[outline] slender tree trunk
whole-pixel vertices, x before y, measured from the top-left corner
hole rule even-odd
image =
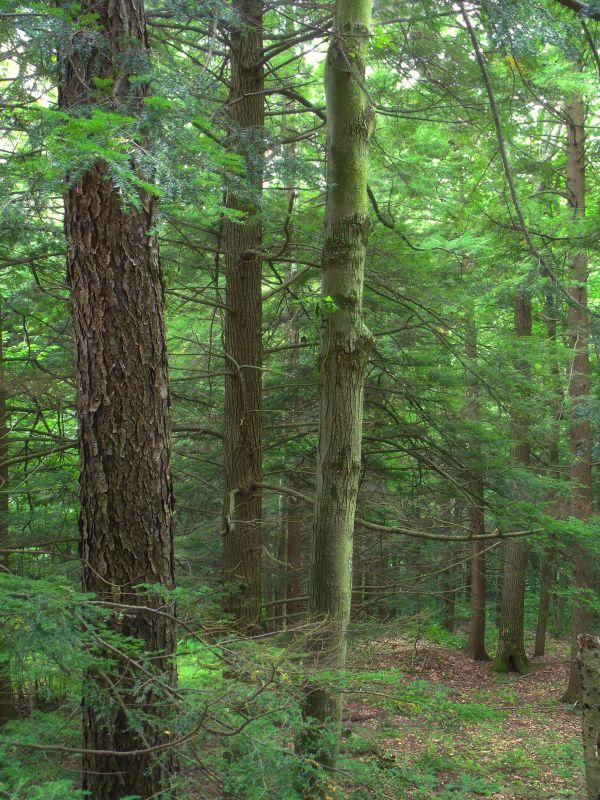
[[[490,660],[485,644],[486,618],[486,596],[487,592],[486,571],[486,541],[474,539],[471,546],[470,569],[470,596],[471,612],[468,638],[466,649],[474,660]],[[476,463],[473,467],[474,472],[470,485],[469,528],[472,536],[484,535],[485,531],[485,509],[484,484],[480,474],[481,467]],[[471,306],[468,310],[466,325],[466,354],[474,365],[477,358],[477,338],[474,311]],[[471,421],[478,422],[480,417],[479,387],[476,376],[471,375],[469,382],[467,413]],[[473,448],[475,458],[481,457],[481,445],[476,441]]]
[[[244,159],[247,185],[228,187],[227,207],[246,215],[241,223],[227,219],[225,226],[226,272],[226,311],[224,331],[227,376],[225,382],[224,435],[224,490],[223,578],[228,588],[226,607],[241,628],[250,629],[260,626],[262,539],[262,496],[256,484],[261,482],[262,466],[261,400],[262,392],[262,335],[261,262],[262,228],[259,216],[264,142],[264,76],[262,64],[262,0],[233,0],[235,18],[230,31],[231,85],[228,107],[230,122],[230,147]]]
[[[589,397],[589,322],[587,308],[587,282],[588,268],[586,251],[574,248],[569,255],[569,294],[573,301],[568,308],[569,344],[572,353],[569,374],[570,420],[569,429],[570,449],[571,515],[584,522],[592,515],[591,459],[591,431],[589,418],[585,406]],[[576,95],[568,107],[567,176],[568,201],[573,213],[574,224],[585,215],[585,154],[584,135],[585,110],[582,96]],[[572,656],[568,685],[563,698],[563,702],[575,702],[581,695],[580,677],[576,659],[578,635],[585,633],[589,622],[589,614],[583,605],[575,598],[572,611]],[[592,586],[591,567],[580,544],[576,543],[573,550],[575,590],[586,589]]]
[[[549,471],[554,480],[558,482],[561,478],[560,467],[560,443],[563,402],[563,392],[560,379],[560,370],[556,346],[557,342],[557,321],[558,313],[555,288],[551,287],[546,295],[547,338],[550,348],[550,376],[555,405],[552,431],[548,454]],[[552,590],[556,579],[556,548],[550,546],[544,553],[542,559],[542,568],[540,582],[540,600],[536,630],[534,657],[542,657],[545,653],[545,648]],[[553,513],[560,514],[562,510],[557,502],[552,502]]]
[[[498,645],[492,668],[498,672],[514,671],[525,674],[529,668],[524,642],[524,607],[526,582],[527,550],[525,545],[515,538],[506,543],[504,569],[504,575]],[[524,386],[528,387],[531,380],[531,371],[527,353],[522,350],[528,347],[532,332],[532,320],[531,297],[527,292],[519,292],[515,298],[514,309],[515,332],[521,351],[518,355],[516,367],[521,375]],[[530,466],[531,445],[529,435],[529,421],[525,412],[512,413],[516,442],[513,453],[514,460],[523,470]]]
[[[455,568],[448,565],[453,565],[456,558],[457,548],[449,543],[447,550],[440,560],[440,569],[442,570],[440,578],[440,606],[441,624],[444,629],[451,633],[454,629],[457,586],[458,577]],[[453,517],[457,518],[457,505],[456,501],[449,500],[442,505],[441,514],[443,519],[450,519],[452,510],[454,508]],[[453,528],[449,527],[450,533]]]
[[[540,585],[540,599],[536,631],[534,653],[534,657],[542,657],[545,653],[545,648],[550,607],[550,596],[555,577],[555,561],[556,555],[554,550],[549,550],[543,557]]]
[[[174,581],[172,512],[170,404],[164,319],[162,278],[156,240],[150,233],[155,225],[155,202],[151,195],[139,189],[139,207],[127,209],[105,161],[99,159],[81,175],[73,177],[64,197],[67,263],[76,350],[77,405],[80,461],[80,545],[84,590],[115,605],[109,624],[116,633],[140,640],[155,680],[143,679],[125,656],[114,667],[89,671],[84,684],[84,746],[87,751],[83,759],[83,786],[95,800],[110,800],[133,794],[145,800],[167,790],[172,761],[145,753],[117,757],[110,752],[144,750],[167,741],[163,717],[168,687],[175,680],[173,657],[177,642],[173,606],[141,584],[172,588]],[[75,35],[61,55],[60,108],[80,114],[93,102],[96,77],[111,82],[112,90],[104,99],[109,109],[136,111],[147,91],[143,83],[132,81],[122,65],[146,60],[148,53],[144,8],[141,0],[87,0],[81,13],[94,13],[103,38],[91,37],[87,31]]]
[[[578,652],[577,663],[582,694],[582,732],[587,793],[588,800],[597,800],[600,796],[600,761],[599,757],[600,739],[600,640],[587,634],[580,634],[578,638]]]
[[[288,626],[298,624],[303,610],[303,602],[299,599],[302,595],[301,571],[302,567],[302,541],[303,537],[302,522],[300,516],[300,508],[298,499],[288,496],[285,500],[285,508],[287,532],[287,591],[286,614]]]
[[[4,331],[1,300],[0,298],[0,572],[9,569],[9,489],[8,446],[9,440],[7,406],[6,408],[7,391],[4,367]],[[0,726],[13,717],[15,712],[13,691],[10,676],[10,661],[7,654],[0,654]]]
[[[346,660],[347,634],[351,602],[353,533],[360,474],[364,375],[372,340],[361,315],[366,246],[370,227],[367,188],[368,150],[375,119],[364,90],[365,62],[370,33],[372,0],[337,0],[333,31],[328,50],[325,73],[328,137],[327,164],[328,185],[320,314],[320,349],[318,363],[320,378],[320,414],[314,525],[314,554],[310,593],[310,611],[315,630],[308,644],[317,668],[343,669]],[[343,697],[334,687],[313,683],[306,688],[303,706],[304,730],[299,744],[304,753],[324,766],[334,766],[337,754],[337,737],[326,728],[339,732]],[[326,788],[312,786],[312,796],[324,796]]]

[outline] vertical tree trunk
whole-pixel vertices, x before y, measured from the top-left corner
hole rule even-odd
[[[441,573],[440,578],[440,614],[442,627],[450,633],[454,631],[456,597],[458,576],[456,570],[453,566],[456,558],[457,548],[452,543],[448,543],[448,548],[440,560]],[[453,508],[453,516],[456,520],[458,504],[450,499],[442,504],[441,515],[443,520],[450,520]],[[448,530],[452,533],[452,526],[448,525]]]
[[[244,158],[247,184],[230,186],[227,193],[227,208],[245,213],[242,223],[227,219],[225,227],[226,271],[226,311],[224,331],[226,366],[224,422],[224,492],[223,577],[228,586],[226,607],[241,628],[248,629],[259,627],[261,610],[262,512],[261,492],[256,486],[261,480],[262,310],[261,287],[261,260],[262,228],[259,216],[262,175],[264,112],[264,77],[262,64],[262,0],[233,0],[235,18],[230,31],[231,53],[231,86],[228,104],[230,147]]]
[[[177,645],[173,606],[139,583],[171,588],[174,581],[172,511],[170,406],[161,273],[156,239],[150,234],[155,224],[155,202],[147,192],[139,190],[139,208],[125,209],[106,162],[100,159],[81,175],[74,176],[64,196],[67,263],[76,350],[75,360],[80,459],[80,545],[84,590],[115,605],[109,623],[117,633],[140,640],[155,680],[144,677],[144,686],[128,657],[118,658],[115,667],[89,671],[84,686],[84,746],[87,751],[83,759],[83,786],[95,800],[109,800],[135,794],[144,800],[168,789],[171,760],[146,753],[116,757],[109,752],[144,750],[167,741],[163,722],[166,690],[175,679],[173,657]],[[99,96],[93,89],[96,77],[110,82],[111,91],[103,95],[105,108],[136,111],[147,91],[143,83],[131,81],[125,64],[144,62],[148,54],[144,7],[141,0],[87,0],[81,13],[93,13],[104,37],[92,38],[86,30],[74,35],[61,54],[59,93],[61,109],[81,114]]]
[[[529,667],[524,644],[524,609],[527,557],[527,547],[516,538],[506,543],[505,554],[503,591],[498,645],[492,668],[498,672],[515,671],[519,673],[526,673]],[[518,355],[516,366],[521,375],[524,386],[528,386],[532,377],[527,353],[523,351],[528,345],[532,332],[532,320],[531,297],[527,292],[518,292],[514,304],[514,318],[517,343],[521,351]],[[527,414],[520,411],[513,413],[513,423],[516,442],[513,452],[514,461],[523,469],[528,469],[530,462],[531,447]]]
[[[599,756],[600,746],[600,640],[586,634],[579,634],[578,639],[578,654],[577,663],[582,694],[582,732],[587,793],[588,800],[597,800],[600,796],[600,760]]]
[[[570,508],[572,516],[584,522],[592,515],[591,459],[591,432],[588,414],[585,408],[589,395],[589,322],[587,310],[587,282],[588,268],[586,251],[574,247],[569,256],[569,294],[573,301],[568,308],[569,342],[571,354],[569,389],[570,405],[570,477],[571,485]],[[567,174],[568,201],[573,213],[574,224],[585,215],[585,158],[584,135],[585,110],[582,96],[576,95],[568,107]],[[581,695],[580,676],[576,661],[577,645],[577,636],[585,632],[588,624],[588,612],[575,597],[572,612],[572,656],[568,685],[563,698],[563,702],[575,702]],[[591,568],[581,546],[576,542],[573,552],[575,589],[586,589],[592,586]]]
[[[0,572],[9,569],[9,501],[8,434],[8,420],[6,404],[7,394],[4,366],[4,331],[1,301],[0,297]],[[7,654],[0,654],[0,726],[6,722],[14,716],[14,702],[12,686],[10,678],[10,662]]]
[[[557,340],[557,320],[558,312],[556,298],[556,290],[552,287],[546,292],[547,337],[550,348],[550,375],[555,404],[553,426],[548,453],[549,472],[556,482],[561,479],[560,466],[560,446],[561,424],[563,404],[563,394],[560,378],[560,368],[556,346]],[[542,657],[545,652],[545,648],[550,607],[551,594],[556,576],[556,548],[550,546],[543,554],[542,568],[540,582],[540,599],[536,632],[534,652],[534,657]],[[561,510],[558,503],[553,503],[554,513],[559,514]]]
[[[288,626],[299,623],[303,608],[302,600],[297,599],[302,596],[301,571],[302,567],[302,543],[303,535],[298,498],[287,496],[285,500],[285,509],[287,532],[287,589],[286,618]]]
[[[470,569],[470,594],[471,612],[468,637],[466,649],[474,660],[490,660],[485,644],[486,618],[486,595],[487,591],[486,574],[486,547],[485,540],[474,540],[471,546]],[[470,482],[469,529],[472,536],[484,535],[485,531],[485,504],[483,479],[480,474],[481,468],[478,463],[472,467],[474,473]],[[466,354],[474,365],[477,358],[477,336],[474,313],[472,306],[468,310],[466,322]],[[470,421],[479,422],[480,416],[479,387],[476,376],[471,373],[468,392],[467,413]],[[481,456],[480,444],[476,441],[473,448],[475,459]]]
[[[543,557],[540,585],[540,599],[534,649],[534,657],[542,657],[545,653],[545,648],[550,606],[550,594],[554,583],[555,573],[555,551],[550,549]]]
[[[345,666],[352,583],[353,531],[360,475],[364,376],[372,339],[361,318],[366,245],[371,225],[368,211],[367,178],[369,144],[375,120],[364,89],[365,61],[369,42],[372,0],[337,0],[325,71],[328,140],[327,159],[328,185],[320,314],[320,347],[318,365],[320,376],[320,413],[314,524],[314,556],[310,592],[310,609],[315,631],[308,645],[318,668],[341,669]],[[335,765],[338,739],[325,729],[339,730],[343,697],[330,686],[308,685],[303,704],[304,730],[300,743],[303,751],[325,767]],[[322,788],[313,788],[313,796],[322,796]]]

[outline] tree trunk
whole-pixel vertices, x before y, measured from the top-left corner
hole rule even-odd
[[[7,398],[7,391],[5,378],[3,349],[4,345],[4,331],[1,300],[0,301],[0,572],[9,570],[9,500],[8,435],[8,422],[6,402]],[[8,654],[0,654],[0,727],[14,716],[14,699],[10,674],[10,661]]]
[[[471,545],[470,572],[470,597],[471,611],[468,640],[466,646],[466,650],[474,660],[490,660],[485,644],[486,618],[486,547],[485,540],[474,540]],[[481,467],[477,463],[472,466],[473,474],[470,484],[469,529],[472,536],[483,535],[485,531],[485,511],[484,484],[480,474]],[[466,321],[466,354],[474,365],[477,358],[477,338],[474,314],[474,309],[470,306]],[[480,418],[479,386],[476,375],[471,374],[468,393],[467,412],[470,421],[478,422]],[[481,455],[480,441],[475,441],[473,446],[474,458],[478,459]]]
[[[457,554],[457,547],[449,542],[447,550],[440,560],[440,608],[441,624],[444,629],[450,633],[454,631],[457,584],[458,579],[454,565]],[[456,521],[459,513],[457,511],[458,505],[456,501],[449,500],[441,506],[442,520],[451,520],[451,514]],[[452,526],[448,525],[448,531],[452,533]]]
[[[303,609],[303,602],[299,599],[302,595],[301,575],[302,563],[302,523],[300,517],[299,500],[288,495],[285,499],[285,509],[287,532],[287,589],[286,618],[288,626],[298,625]]]
[[[504,567],[504,575],[498,645],[492,668],[496,672],[514,671],[525,674],[529,668],[524,642],[524,608],[526,581],[527,547],[515,538],[506,543]],[[521,376],[524,387],[529,387],[531,379],[531,371],[527,353],[522,351],[529,346],[529,341],[532,334],[532,320],[531,297],[527,292],[518,292],[514,305],[515,334],[521,351],[517,357],[516,367]],[[522,469],[527,469],[530,463],[531,445],[529,437],[529,422],[526,412],[519,411],[513,414],[513,423],[516,442],[513,453],[514,460]],[[522,493],[517,486],[516,497]]]
[[[311,576],[310,611],[315,628],[308,645],[317,669],[343,669],[346,660],[347,634],[351,602],[353,533],[360,474],[364,376],[372,339],[361,318],[366,245],[371,225],[367,197],[367,175],[369,143],[375,120],[364,90],[365,60],[369,42],[372,0],[337,0],[333,32],[328,49],[325,72],[328,140],[327,159],[328,184],[320,314],[320,347],[318,365],[320,376],[320,414],[315,503],[313,572]],[[303,704],[304,730],[299,744],[303,752],[323,766],[334,766],[337,755],[337,735],[341,722],[342,696],[334,687],[314,684],[306,688]],[[325,788],[313,785],[312,796],[324,796]]]
[[[87,751],[83,759],[83,787],[96,800],[109,800],[135,794],[145,800],[167,790],[172,763],[169,757],[158,759],[147,753],[123,756],[110,755],[110,751],[143,750],[167,741],[163,721],[166,692],[175,679],[176,632],[173,605],[139,583],[171,588],[174,583],[172,512],[170,405],[161,272],[156,240],[150,233],[155,225],[155,201],[149,193],[139,189],[139,206],[127,210],[106,162],[99,159],[81,175],[73,176],[64,196],[67,266],[76,350],[75,361],[80,462],[80,545],[84,590],[116,605],[108,624],[117,634],[141,640],[151,680],[145,674],[143,689],[139,686],[140,675],[127,657],[118,658],[115,667],[89,670],[84,686],[84,745]],[[109,110],[137,109],[148,90],[142,82],[133,82],[120,64],[135,62],[131,51],[137,49],[137,62],[142,66],[148,55],[144,7],[140,0],[87,1],[81,12],[94,14],[104,38],[91,39],[88,30],[75,35],[61,56],[60,108],[80,114],[93,102],[97,77],[109,81],[113,89],[104,98]],[[117,609],[120,605],[142,607]]]
[[[227,191],[227,207],[244,213],[241,223],[228,219],[225,224],[226,271],[226,306],[224,336],[227,376],[225,382],[224,430],[224,491],[223,578],[227,585],[226,608],[242,629],[255,629],[261,625],[262,497],[256,484],[261,482],[262,466],[261,400],[262,392],[262,336],[261,261],[262,227],[259,219],[264,141],[264,77],[262,64],[262,0],[233,0],[235,18],[230,31],[231,53],[231,87],[228,105],[230,147],[244,159],[247,184],[240,186],[232,184]]]
[[[573,301],[568,307],[569,345],[572,353],[569,373],[570,421],[569,427],[570,447],[570,479],[571,483],[570,510],[573,517],[583,521],[588,520],[592,513],[591,458],[591,432],[588,414],[585,407],[589,397],[589,322],[587,308],[587,282],[588,268],[586,251],[574,248],[569,255],[569,294]],[[584,128],[585,110],[582,96],[576,95],[568,108],[567,175],[568,199],[575,223],[585,215],[585,165]],[[580,676],[576,660],[578,635],[583,634],[588,627],[589,613],[575,596],[572,612],[572,655],[568,685],[563,698],[563,702],[575,702],[581,695]],[[586,589],[592,585],[590,566],[581,546],[578,542],[573,549],[575,590]]]
[[[543,555],[543,559],[540,586],[540,599],[536,631],[534,653],[534,657],[542,657],[545,653],[545,647],[550,607],[550,596],[554,583],[556,567],[555,566],[556,550],[552,549]]]
[[[580,634],[578,638],[578,655],[577,662],[582,693],[582,732],[587,793],[588,800],[598,800],[600,796],[600,646],[600,640],[586,634]]]
[[[560,376],[560,369],[557,348],[557,321],[558,313],[555,287],[550,287],[546,294],[547,339],[550,347],[550,375],[555,404],[553,425],[548,452],[549,471],[554,480],[558,482],[561,478],[560,465],[560,447],[561,423],[564,402]],[[550,607],[551,594],[556,577],[556,547],[549,547],[543,554],[542,569],[540,583],[540,599],[536,632],[534,652],[534,657],[542,657],[545,653],[545,648]],[[559,515],[561,512],[560,503],[552,502],[553,513]],[[552,492],[551,497],[556,493]]]

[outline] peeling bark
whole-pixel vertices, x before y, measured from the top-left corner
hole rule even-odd
[[[369,145],[375,118],[364,90],[365,64],[371,21],[372,0],[338,0],[326,63],[325,78],[328,136],[328,187],[323,256],[322,298],[320,305],[320,340],[318,366],[320,377],[320,413],[314,525],[314,556],[310,594],[310,611],[315,630],[308,643],[315,668],[342,669],[345,663],[352,588],[353,532],[361,466],[361,448],[364,376],[372,340],[363,322],[362,302],[366,245],[371,226],[367,192],[367,174]],[[313,682],[306,689],[303,705],[304,729],[300,744],[303,752],[326,767],[335,765],[343,696],[335,688]],[[321,797],[327,789],[313,786],[308,796]]]

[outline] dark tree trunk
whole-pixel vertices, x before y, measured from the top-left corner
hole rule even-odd
[[[1,300],[0,301],[0,571],[9,570],[9,564],[9,476],[8,459],[9,453],[8,422],[6,402],[7,398],[7,391],[4,367],[4,331]],[[14,716],[14,701],[12,685],[10,677],[10,662],[7,654],[0,654],[0,726],[6,722]]]
[[[587,634],[580,634],[578,638],[578,652],[577,663],[582,694],[582,732],[587,793],[588,800],[597,800],[600,796],[600,761],[599,757],[600,737],[600,640]]]
[[[591,458],[591,433],[589,417],[585,407],[589,397],[589,324],[587,308],[587,280],[588,272],[586,251],[575,247],[569,255],[569,294],[575,302],[569,304],[568,315],[571,360],[569,373],[570,421],[569,427],[570,447],[571,515],[580,520],[587,521],[592,513]],[[583,99],[577,94],[568,107],[567,174],[568,201],[575,221],[585,216],[585,129],[584,125],[585,111]],[[563,702],[575,702],[581,695],[580,676],[576,660],[578,635],[585,633],[589,624],[589,612],[575,597],[572,612],[572,656],[568,685],[563,698]],[[575,590],[591,588],[593,582],[590,563],[580,544],[576,543],[573,550]]]
[[[227,273],[224,340],[226,359],[224,426],[224,490],[223,578],[228,588],[226,607],[243,630],[260,626],[262,538],[262,501],[260,489],[255,486],[261,479],[262,315],[261,283],[262,263],[261,259],[262,229],[259,219],[262,174],[264,114],[264,76],[262,64],[262,0],[233,0],[235,18],[230,31],[231,53],[231,86],[228,107],[230,122],[230,147],[245,160],[247,185],[230,186],[227,195],[227,208],[245,213],[243,222],[227,220],[225,226],[226,269]]]
[[[516,538],[506,543],[504,569],[504,575],[498,645],[493,664],[493,669],[498,672],[515,671],[523,674],[529,667],[524,645],[524,611],[526,580],[527,547]],[[532,320],[531,297],[527,292],[519,292],[515,298],[514,309],[515,335],[521,351],[517,357],[516,367],[523,381],[523,387],[527,392],[531,379],[531,371],[527,352],[523,352],[528,346],[532,331]],[[529,420],[526,412],[519,410],[513,413],[513,425],[516,442],[513,453],[514,460],[522,469],[527,469],[530,463],[531,445],[529,435]],[[517,487],[516,496],[523,495],[522,491]]]
[[[156,240],[150,233],[155,224],[155,201],[147,192],[139,190],[139,208],[124,209],[122,196],[111,177],[107,163],[99,159],[65,191],[65,231],[68,245],[67,270],[74,325],[80,460],[80,543],[84,590],[112,604],[138,608],[114,608],[109,624],[118,633],[142,641],[149,675],[140,675],[127,657],[117,658],[117,666],[88,672],[84,687],[84,746],[88,751],[83,758],[83,786],[95,800],[115,800],[126,795],[138,795],[144,800],[167,790],[172,759],[145,753],[123,756],[109,754],[146,749],[167,741],[160,719],[164,713],[166,689],[173,683],[176,636],[173,606],[139,583],[171,588],[174,582],[172,515],[173,500],[170,473],[171,432],[162,279]],[[146,91],[144,84],[130,81],[123,64],[147,58],[146,20],[141,0],[87,1],[83,10],[95,14],[105,40],[91,40],[87,32],[75,36],[61,56],[60,103],[61,109],[80,113],[91,103],[95,77],[112,80],[113,91],[104,100],[109,108],[136,112]],[[90,41],[99,41],[103,47],[90,47]]]

